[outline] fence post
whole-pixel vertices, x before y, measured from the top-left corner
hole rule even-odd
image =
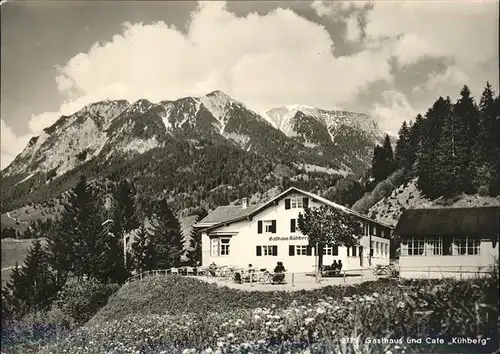
[[[294,273],[292,273],[292,287],[295,287],[294,277]]]
[[[460,273],[460,280],[462,280],[462,266],[460,266],[460,271],[459,269]]]
[[[428,274],[430,280],[431,277],[431,266],[428,266]]]
[[[346,272],[344,269],[343,274],[343,278],[345,284],[346,281]]]

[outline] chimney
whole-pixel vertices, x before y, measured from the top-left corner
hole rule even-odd
[[[242,198],[242,208],[245,209],[248,207],[248,198]]]

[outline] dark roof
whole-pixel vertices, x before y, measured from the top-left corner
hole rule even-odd
[[[252,216],[265,208],[269,205],[276,202],[280,199],[293,192],[296,192],[308,196],[329,206],[343,210],[358,217],[378,224],[389,229],[392,229],[392,227],[383,223],[370,219],[366,216],[360,214],[343,206],[316,195],[312,193],[301,190],[295,187],[290,187],[290,188],[266,202],[261,204],[251,205],[244,209],[240,206],[222,206],[217,208],[208,215],[205,218],[195,225],[195,227],[207,227],[207,230],[214,229],[224,224],[239,221]]]
[[[243,208],[241,205],[233,206],[220,206],[211,212],[203,219],[199,221],[199,224],[222,223],[245,217],[249,215],[263,204],[256,204],[254,205],[248,205],[247,208]]]
[[[491,207],[455,208],[408,209],[403,212],[396,226],[394,233],[403,236],[450,235],[473,235],[493,237],[497,238],[499,233],[500,225],[500,207],[495,206]]]

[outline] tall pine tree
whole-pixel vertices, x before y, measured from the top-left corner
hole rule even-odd
[[[162,269],[166,269],[180,265],[181,259],[184,249],[184,237],[182,234],[180,224],[178,219],[171,209],[166,199],[162,198],[154,205],[154,213],[151,221],[153,228],[153,237],[155,248],[157,268]]]
[[[132,244],[132,253],[133,267],[136,272],[140,273],[145,271],[157,269],[156,260],[155,244],[154,244],[152,236],[143,224],[139,228]]]
[[[411,131],[408,126],[406,121],[404,121],[399,131],[399,134],[395,149],[395,164],[400,168],[410,169],[413,161],[411,154],[412,153],[411,146]]]
[[[474,149],[475,153],[475,163],[477,167],[477,171],[475,181],[475,188],[482,194],[488,194],[494,196],[500,194],[500,137],[499,135],[500,127],[498,122],[500,121],[499,112],[496,106],[495,95],[491,86],[488,81],[481,97],[479,107],[479,118],[478,137],[475,143]]]
[[[454,124],[453,142],[454,148],[453,164],[455,165],[456,189],[457,194],[462,192],[470,194],[474,194],[473,181],[477,168],[475,164],[474,147],[477,140],[479,120],[479,113],[476,105],[468,87],[465,85],[460,93],[460,97],[453,108]]]
[[[386,135],[382,146],[376,146],[373,155],[371,173],[375,183],[379,182],[385,179],[393,172],[395,168],[393,151],[389,135]]]
[[[444,124],[444,117],[449,114],[450,108],[449,102],[442,97],[440,97],[427,112],[425,119],[425,123],[422,124],[420,132],[421,136],[421,148],[419,154],[417,173],[418,179],[418,187],[424,195],[433,198],[440,196],[440,191],[434,187],[437,171],[438,156],[436,147],[436,143],[441,137]]]
[[[191,266],[196,266],[200,263],[201,265],[202,257],[202,248],[201,231],[193,227],[190,236],[191,236],[189,244],[189,248],[187,252],[187,256],[188,262]],[[203,208],[198,214],[196,218],[195,224],[197,223],[207,216],[207,211]]]
[[[11,279],[7,284],[4,292],[6,304],[8,308],[8,313],[12,314],[15,318],[20,318],[28,312],[46,310],[51,304],[61,287],[57,284],[55,276],[50,270],[47,255],[44,250],[39,239],[36,238],[26,257],[24,264],[20,268],[17,264],[11,274]]]
[[[101,270],[99,267],[101,262],[102,252],[100,240],[103,232],[103,219],[98,196],[95,192],[88,184],[85,177],[82,176],[74,189],[70,191],[68,201],[64,206],[63,212],[56,228],[50,235],[48,242],[49,257],[52,268],[57,272],[57,278],[59,283],[64,282],[67,275],[70,273],[80,279],[84,276],[93,277],[100,277]]]

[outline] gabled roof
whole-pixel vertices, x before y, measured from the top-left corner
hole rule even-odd
[[[227,222],[236,219],[243,217],[246,217],[262,205],[261,203],[256,205],[248,205],[246,209],[241,206],[219,206],[196,224],[196,227],[205,227]]]
[[[265,203],[256,205],[250,205],[246,208],[242,208],[242,206],[225,206],[217,208],[193,227],[204,228],[208,230],[212,230],[221,226],[243,220],[252,216],[263,210],[275,202],[283,198],[290,193],[295,192],[309,197],[326,205],[339,209],[363,219],[383,226],[392,229],[392,227],[386,224],[373,220],[346,207],[309,192],[304,191],[295,187],[291,187],[285,191]]]
[[[459,208],[443,208],[411,209],[405,210],[401,216],[395,228],[395,234],[403,236],[450,235],[472,235],[492,237],[496,238],[499,234],[500,224],[500,207],[495,206],[491,207]]]

